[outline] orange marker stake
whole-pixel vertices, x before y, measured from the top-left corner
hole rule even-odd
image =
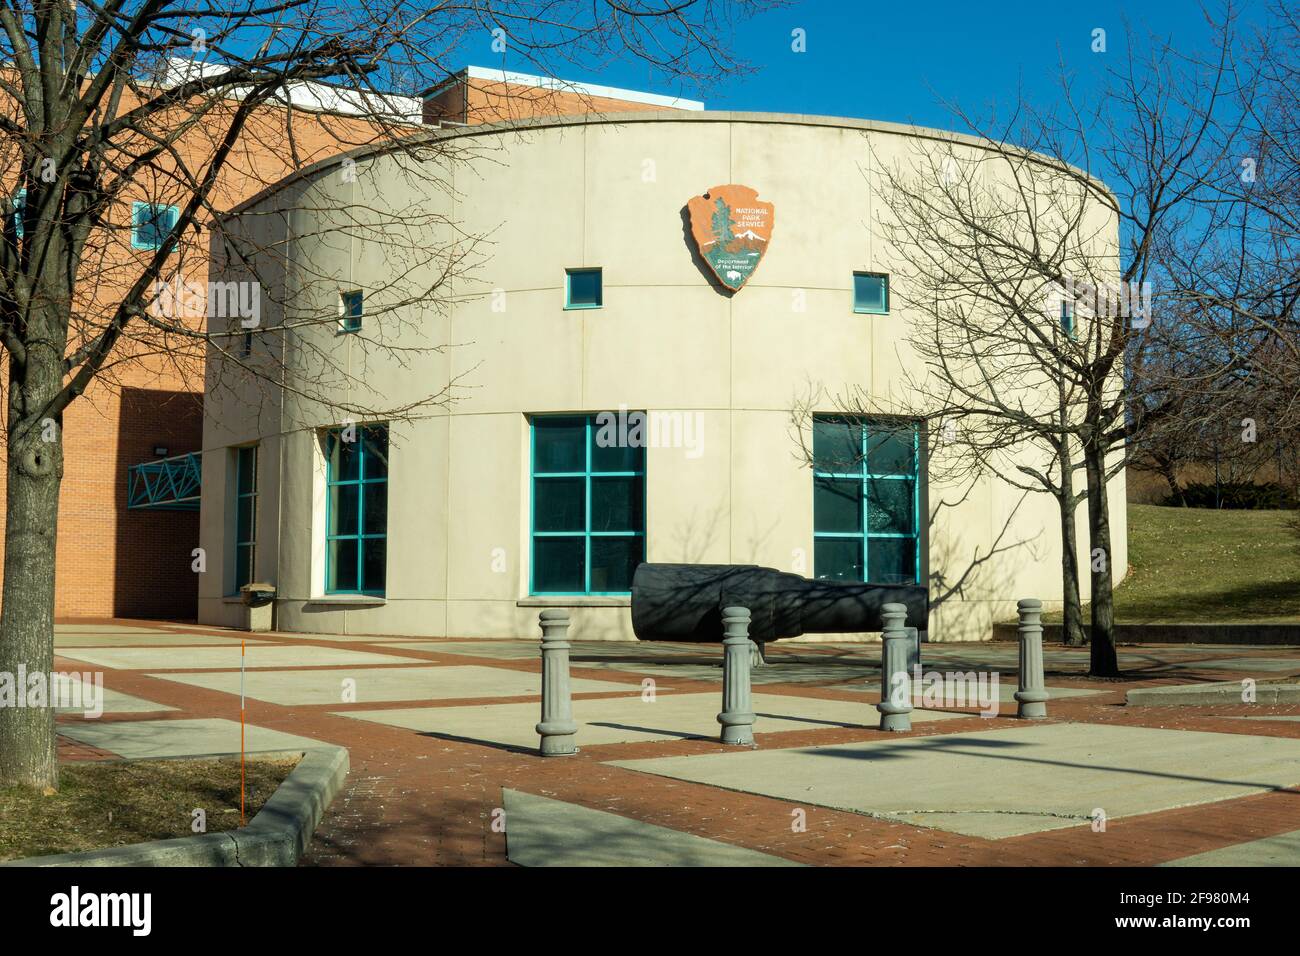
[[[241,730],[241,803],[240,807],[241,819],[241,827],[245,825],[245,682],[245,642],[241,640]]]

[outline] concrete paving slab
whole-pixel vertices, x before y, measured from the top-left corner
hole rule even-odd
[[[631,658],[663,658],[674,659],[680,657],[699,658],[701,663],[709,663],[714,659],[721,660],[721,646],[686,644],[653,643],[629,641],[573,641],[570,653],[571,663],[584,665],[596,661],[621,661]],[[412,650],[509,660],[540,659],[540,641],[504,640],[461,641],[441,640],[415,642],[407,640],[393,645]]]
[[[1166,867],[1300,867],[1300,830],[1269,837],[1198,854],[1161,864]]]
[[[173,633],[155,631],[125,634],[106,634],[83,632],[62,635],[55,633],[55,649],[71,647],[170,646],[178,647],[197,646],[239,646],[242,638],[214,635]],[[262,640],[242,639],[247,645],[263,644]]]
[[[1107,691],[1096,689],[1064,687],[1047,685],[1046,689],[1050,695],[1048,703],[1050,708],[1051,700],[1102,694]],[[1014,702],[1018,685],[1014,674],[1010,680],[1000,679],[997,686],[998,700],[1004,703]],[[868,692],[879,692],[879,680],[878,675],[875,680],[837,686],[837,690]],[[914,693],[919,695],[925,692],[925,685],[916,688],[914,683]]]
[[[679,866],[740,867],[778,867],[802,865],[769,854],[549,798],[503,789],[503,803],[506,819],[507,859],[521,866],[652,867]]]
[[[578,747],[637,741],[717,737],[720,729],[716,719],[721,703],[719,694],[659,694],[652,703],[642,700],[639,694],[618,698],[573,701],[574,716],[578,724]],[[340,715],[445,736],[530,749],[539,745],[535,727],[539,719],[538,702],[513,704],[339,712]],[[878,726],[879,717],[872,704],[775,695],[755,694],[753,698],[757,720],[754,727],[756,733],[773,733],[829,727]],[[914,712],[914,721],[949,719],[956,715],[934,712]]]
[[[240,725],[238,721],[214,718],[147,721],[84,721],[58,724],[58,733],[89,745],[116,753],[128,759],[173,757],[190,755],[240,753]],[[291,750],[319,746],[320,741],[250,725],[245,727],[245,751]]]
[[[1101,807],[1110,819],[1227,799],[1300,783],[1300,741],[1281,738],[1080,724],[1032,724],[1005,730],[830,746],[613,762],[618,766],[719,787],[869,814],[988,839],[996,839],[1089,823],[1094,810]]]
[[[1193,663],[1187,662],[1171,662],[1168,666],[1180,670],[1222,670],[1249,673],[1260,672],[1280,673],[1287,672],[1300,672],[1300,657],[1290,659],[1268,658],[1260,657],[1256,658],[1225,658]]]
[[[525,645],[523,642],[501,641],[478,641],[472,642],[432,641],[411,642],[396,642],[392,646],[402,649],[433,653],[451,654],[505,660],[540,659],[540,641]]]
[[[83,632],[104,633],[157,633],[161,629],[157,627],[86,623],[57,623],[55,627],[55,633],[79,633]]]
[[[59,652],[61,656],[109,668],[129,670],[186,669],[239,669],[241,665],[241,651],[238,644],[227,647],[130,648],[70,649]],[[243,663],[248,668],[367,665],[413,663],[426,663],[416,659],[334,648],[309,646],[280,646],[268,644],[249,648]]]
[[[329,634],[276,632],[271,639],[275,642],[284,642],[293,643],[315,641],[350,643],[378,643],[385,644],[411,641],[409,637],[344,634]]]
[[[855,689],[868,690],[866,683],[874,679],[878,688],[878,668],[816,663],[769,664],[751,670],[751,684],[756,685],[779,683],[814,683],[839,689]],[[680,663],[636,663],[601,661],[597,662],[575,662],[574,666],[578,666],[636,674],[645,674],[689,680],[722,682],[722,667],[720,661],[716,664]]]
[[[1243,704],[1244,685],[1242,681],[1219,682],[1137,688],[1125,692],[1126,706],[1193,706],[1236,705]],[[1278,704],[1300,704],[1300,684],[1281,682],[1260,682],[1254,685],[1254,703],[1271,705]]]
[[[432,666],[374,669],[342,669],[323,671],[250,671],[245,676],[245,692],[248,697],[283,705],[329,704],[524,696],[540,696],[540,675],[494,667],[436,665]],[[149,676],[239,695],[241,674],[233,672],[189,674],[154,674]],[[631,685],[604,681],[573,679],[570,686],[573,693],[627,692],[634,689]],[[343,701],[344,680],[355,681],[355,700]]]
[[[1240,716],[1234,715],[1228,719],[1248,720],[1257,721],[1275,721],[1300,722],[1300,715],[1283,715],[1261,716]]]

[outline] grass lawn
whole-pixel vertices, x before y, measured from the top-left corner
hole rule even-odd
[[[48,797],[24,788],[0,788],[0,860],[96,849],[192,835],[193,810],[205,810],[207,833],[237,829],[240,824],[240,767],[238,759],[219,759],[73,763],[60,766],[60,790]],[[248,761],[246,783],[246,817],[250,821],[297,763],[297,759]]]
[[[1115,592],[1117,621],[1127,623],[1267,621],[1300,622],[1300,533],[1288,526],[1297,520],[1295,511],[1214,510],[1130,504],[1128,509],[1130,574]]]

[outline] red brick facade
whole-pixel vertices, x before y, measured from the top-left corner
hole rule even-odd
[[[120,361],[110,381],[98,381],[65,412],[63,430],[65,469],[61,492],[56,573],[56,618],[123,617],[194,619],[197,608],[197,575],[192,569],[192,550],[198,546],[198,512],[127,509],[127,468],[164,456],[202,450],[202,369],[182,370],[187,361],[170,355],[163,361]],[[309,163],[375,141],[375,129],[358,118],[296,112],[293,121],[294,149],[288,148],[283,114],[270,110],[249,123],[241,148],[235,152],[214,196],[214,206],[228,209]],[[587,97],[469,79],[466,75],[431,98],[425,110],[426,123],[442,118],[474,123],[536,115],[661,108],[634,101]],[[196,249],[187,250],[182,271],[189,281],[206,281],[206,236]],[[201,130],[191,145],[195,156],[202,158],[212,145]],[[97,300],[111,306],[113,279],[101,281]],[[0,503],[5,492],[4,468],[0,466]],[[212,568],[220,568],[219,556],[208,556]]]

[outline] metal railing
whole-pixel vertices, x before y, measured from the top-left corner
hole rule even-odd
[[[195,452],[128,466],[127,509],[182,510],[198,510],[200,506],[201,472],[201,453]]]

